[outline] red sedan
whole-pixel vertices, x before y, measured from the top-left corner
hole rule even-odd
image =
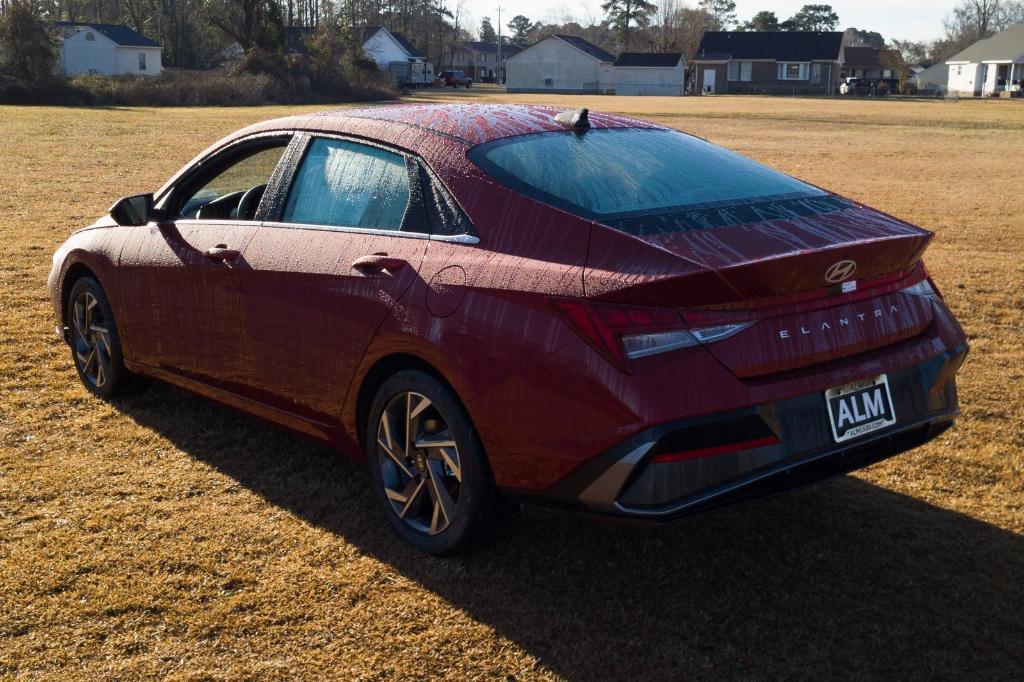
[[[506,500],[517,499],[631,518],[663,521],[791,487],[870,464],[925,442],[951,425],[957,412],[955,376],[967,352],[966,339],[921,262],[931,233],[685,134],[637,119],[536,106],[410,105],[322,113],[262,122],[231,135],[198,156],[156,192],[122,199],[98,222],[73,234],[55,255],[49,285],[58,323],[84,385],[104,399],[127,387],[136,374],[165,380],[320,440],[367,462],[385,517],[400,536],[426,553],[451,553],[487,535]]]

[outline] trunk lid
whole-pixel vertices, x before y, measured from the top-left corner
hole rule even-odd
[[[739,377],[752,377],[799,368],[876,349],[921,334],[932,321],[931,301],[897,291],[924,276],[918,264],[932,234],[875,210],[832,196],[802,200],[795,211],[793,202],[786,202],[784,216],[770,207],[708,209],[670,218],[677,229],[665,229],[665,217],[651,217],[653,229],[646,235],[633,217],[629,226],[594,227],[585,279],[586,293],[596,299],[644,305],[671,306],[681,310],[690,327],[713,326],[729,320],[753,323],[730,338],[707,344],[707,349]]]

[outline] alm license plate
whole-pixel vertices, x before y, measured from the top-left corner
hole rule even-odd
[[[886,427],[896,422],[886,374],[827,390],[825,396],[835,442],[842,442]]]

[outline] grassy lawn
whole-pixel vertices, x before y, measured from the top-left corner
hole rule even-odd
[[[417,555],[393,538],[371,497],[367,474],[342,456],[162,385],[112,405],[92,399],[77,382],[68,349],[55,338],[45,283],[52,252],[73,228],[90,222],[119,196],[154,189],[206,145],[244,124],[303,109],[298,107],[175,109],[0,108],[0,293],[0,677],[82,677],[420,679],[656,679],[690,677],[1024,677],[1024,134],[1024,102],[917,102],[743,98],[667,98],[508,96],[481,88],[455,93],[426,92],[412,100],[535,101],[634,114],[691,132],[937,232],[927,263],[970,337],[973,351],[960,376],[962,415],[957,427],[928,445],[860,473],[765,501],[648,531],[623,530],[535,512],[512,524],[500,541],[463,560],[434,560]]]

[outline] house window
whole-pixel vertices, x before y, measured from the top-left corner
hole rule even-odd
[[[819,63],[811,64],[811,80],[812,84],[822,84],[822,71],[823,65]]]
[[[95,35],[87,32],[85,36],[84,40],[89,41],[95,41]]]
[[[139,52],[138,55],[138,68],[141,72],[146,70],[146,54]]]
[[[778,80],[807,80],[808,76],[808,64],[804,63],[779,63],[778,72]]]
[[[548,77],[544,79],[544,85],[549,87],[554,85],[553,84],[553,78],[549,77]]]
[[[751,80],[752,68],[752,62],[748,61],[730,61],[728,65],[728,81],[743,81],[748,82]]]

